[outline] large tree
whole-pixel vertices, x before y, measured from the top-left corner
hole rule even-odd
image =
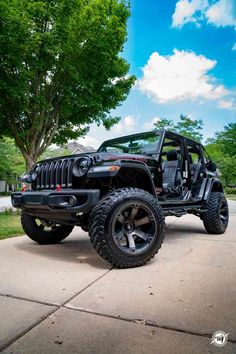
[[[28,170],[52,142],[63,143],[67,140],[76,138],[86,132],[86,126],[94,122],[101,124],[108,128],[118,121],[117,117],[110,117],[110,111],[115,108],[125,99],[134,81],[134,77],[128,76],[129,65],[119,54],[122,50],[126,37],[126,23],[129,16],[129,4],[124,0],[0,0],[0,133],[14,138],[17,146],[23,154]]]

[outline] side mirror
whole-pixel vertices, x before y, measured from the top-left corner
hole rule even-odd
[[[213,161],[209,160],[208,160],[206,164],[207,171],[208,170],[212,172],[215,172],[217,169],[216,165]]]

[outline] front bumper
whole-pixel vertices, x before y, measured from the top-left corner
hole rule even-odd
[[[96,204],[99,198],[100,194],[100,190],[73,190],[69,190],[53,191],[52,190],[32,191],[18,192],[12,193],[11,198],[13,207],[20,208],[25,210],[30,211],[36,214],[38,210],[44,212],[71,213],[86,212],[92,209]]]

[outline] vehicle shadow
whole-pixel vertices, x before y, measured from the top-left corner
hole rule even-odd
[[[60,243],[52,245],[40,245],[30,240],[26,235],[24,242],[19,243],[15,246],[18,250],[35,255],[37,257],[47,258],[69,263],[85,264],[85,263],[92,267],[96,268],[105,269],[110,269],[111,265],[100,257],[93,249],[88,237],[76,235],[74,234],[71,238],[69,237]]]
[[[196,237],[197,238],[202,235],[203,235],[207,236],[208,234],[205,229],[203,225],[199,224],[199,225],[194,224],[192,225],[188,223],[184,224],[182,223],[178,223],[178,219],[176,221],[168,225],[167,223],[167,226],[165,234],[165,241],[169,242],[182,238],[186,238],[186,239],[190,237],[192,238]]]
[[[103,269],[110,269],[111,265],[100,257],[93,248],[90,242],[88,235],[84,232],[82,232],[79,228],[74,231],[72,235],[60,243],[53,245],[39,245],[31,240],[27,237],[24,237],[24,242],[17,243],[15,246],[18,250],[35,255],[37,257],[52,259],[68,263],[87,264],[92,267]],[[200,225],[178,224],[178,220],[168,225],[166,230],[164,243],[170,243],[178,239],[192,237],[202,235],[207,235],[204,227]]]

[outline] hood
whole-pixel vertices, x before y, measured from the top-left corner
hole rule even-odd
[[[86,152],[88,153],[83,153],[71,155],[57,157],[49,159],[39,161],[39,164],[40,163],[58,160],[71,158],[75,158],[90,157],[96,165],[97,162],[98,163],[121,160],[124,161],[137,161],[145,163],[151,162],[151,161],[155,159],[151,156],[138,154],[120,153],[100,152]]]

